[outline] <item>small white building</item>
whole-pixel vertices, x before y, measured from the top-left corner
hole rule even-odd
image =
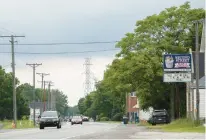
[[[205,112],[206,114],[205,109],[206,109],[205,106],[205,91],[206,93],[205,88],[205,76],[203,77],[199,80],[199,100],[200,98],[199,103],[199,113],[200,119],[205,119]],[[196,105],[196,86],[194,85],[190,87],[192,88],[191,91],[191,96],[193,91],[194,95],[194,107],[195,111],[193,112],[195,117],[196,108],[197,110]]]
[[[205,119],[205,112],[206,114],[205,108],[205,90],[206,84],[205,86],[206,64],[206,59],[205,46],[206,48],[205,41],[205,24],[204,22],[203,27],[201,41],[199,63],[199,77],[200,75],[199,84],[199,98],[200,96],[199,105],[199,113],[200,119]],[[187,83],[188,88],[186,89],[188,90],[187,97],[187,111],[189,116],[189,112],[193,114],[191,115],[195,117],[195,113],[197,108],[196,105],[196,89],[195,80],[196,82],[195,75],[195,61],[194,59],[196,59],[195,56],[195,52],[193,52],[193,57],[194,75],[194,82]],[[193,98],[194,96],[194,100]]]

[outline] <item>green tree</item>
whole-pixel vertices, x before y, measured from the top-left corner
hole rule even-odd
[[[78,102],[78,108],[80,112],[80,114],[84,114],[85,110],[86,112],[86,107],[84,103],[85,99],[86,98],[80,98]]]
[[[4,69],[0,66],[0,99],[1,97],[0,104],[0,118],[1,120],[6,118],[7,119],[12,119],[13,117],[13,96],[12,73],[6,73]],[[24,115],[28,115],[29,112],[27,103],[24,99],[17,87],[16,97],[17,101],[17,118],[21,118]],[[17,78],[16,80],[16,84],[20,83],[19,82]]]
[[[54,94],[52,95],[55,95],[56,103],[56,109],[61,115],[65,115],[65,112],[67,111],[65,111],[68,107],[68,97],[62,92],[57,89],[50,91]]]

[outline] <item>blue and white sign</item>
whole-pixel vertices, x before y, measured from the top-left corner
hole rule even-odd
[[[191,72],[192,68],[191,59],[192,61],[191,56],[192,58],[191,54],[165,54],[163,57],[163,67],[165,72],[178,72],[182,71]]]

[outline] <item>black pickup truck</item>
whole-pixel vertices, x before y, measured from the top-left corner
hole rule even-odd
[[[155,110],[153,111],[151,116],[149,120],[148,119],[148,123],[149,123],[153,125],[160,124],[166,124],[170,123],[170,118],[168,113],[167,110],[163,109],[164,110]]]

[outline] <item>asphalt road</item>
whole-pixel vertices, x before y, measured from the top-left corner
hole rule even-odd
[[[15,130],[8,130],[0,131],[0,139],[62,139],[60,140],[69,139],[178,139],[176,138],[185,139],[183,138],[190,139],[205,139],[205,134],[197,133],[173,133],[150,130],[149,130],[144,127],[139,126],[135,125],[128,125],[109,123],[111,124],[103,123],[86,122],[82,125],[70,125],[70,123],[66,124],[63,125],[61,129],[53,128],[46,128],[43,130],[41,130],[37,128],[33,129]]]

